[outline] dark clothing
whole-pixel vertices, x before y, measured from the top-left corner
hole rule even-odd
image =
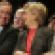
[[[41,27],[36,33],[34,38],[31,44],[32,44],[31,49],[31,55],[43,55],[41,54],[49,50],[48,48],[50,45],[49,40],[50,42],[51,38],[53,35],[52,31],[47,28],[43,27]],[[23,32],[22,41],[20,41],[20,37],[18,37],[19,41],[18,39],[18,47],[17,45],[18,49],[18,50],[26,52],[25,51],[26,46],[27,34],[28,30],[24,30]],[[49,44],[48,45],[48,43],[49,43]]]
[[[51,44],[51,48],[50,51],[55,51],[55,34],[54,32]]]
[[[0,55],[12,55],[12,53],[14,50],[17,40],[17,34],[15,29],[13,28],[7,28],[3,30],[0,34]]]
[[[53,34],[52,30],[51,30],[47,28],[43,27],[41,28],[40,28],[37,34],[35,39],[34,40],[33,44],[32,45],[32,49],[31,47],[32,51],[32,55],[43,55],[41,54],[46,52],[50,49],[50,45],[51,45],[49,42],[51,39],[53,35]]]

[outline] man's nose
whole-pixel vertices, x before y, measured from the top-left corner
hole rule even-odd
[[[2,14],[2,18],[6,19],[7,15],[6,14]]]

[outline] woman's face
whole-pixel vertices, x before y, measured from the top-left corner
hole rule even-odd
[[[23,17],[22,13],[18,13],[15,15],[14,22],[14,26],[17,28],[23,27],[24,22],[22,18],[23,18]]]
[[[33,23],[33,20],[34,22],[36,21],[37,22],[39,20],[38,18],[39,18],[40,15],[39,12],[34,13],[34,12],[26,11],[25,14],[23,15],[23,19],[25,22],[26,25],[30,23]],[[37,21],[36,21],[37,20]]]

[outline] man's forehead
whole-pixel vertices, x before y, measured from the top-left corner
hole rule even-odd
[[[7,12],[12,10],[11,7],[12,6],[6,5],[7,6],[3,5],[5,6],[0,6],[0,10],[2,10],[7,11]]]
[[[24,14],[22,12],[18,12],[14,15],[17,16],[22,16]]]

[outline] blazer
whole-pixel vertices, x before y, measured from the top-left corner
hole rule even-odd
[[[38,31],[36,35],[36,36],[33,41],[34,41],[32,44],[32,49],[31,47],[32,51],[32,54],[30,55],[42,55],[42,53],[44,53],[48,51],[49,49],[50,51],[51,45],[50,41],[52,38],[53,34],[52,30],[51,30],[46,27],[41,27]]]
[[[31,44],[32,44],[31,49],[31,55],[43,55],[41,54],[49,50],[50,48],[50,43],[48,42],[52,39],[50,37],[54,36],[53,35],[52,31],[49,29],[45,27],[41,27],[36,33],[34,38]],[[26,52],[25,51],[26,46],[27,34],[28,30],[24,30],[23,33],[22,39],[21,41],[19,36],[18,39],[19,39],[17,44],[19,45],[17,45],[18,49],[18,50]],[[49,43],[49,44],[48,45],[48,43]]]
[[[16,29],[15,29],[11,27],[9,28],[5,28],[0,34],[0,55],[12,55],[12,53],[14,49],[18,38],[17,37]]]

